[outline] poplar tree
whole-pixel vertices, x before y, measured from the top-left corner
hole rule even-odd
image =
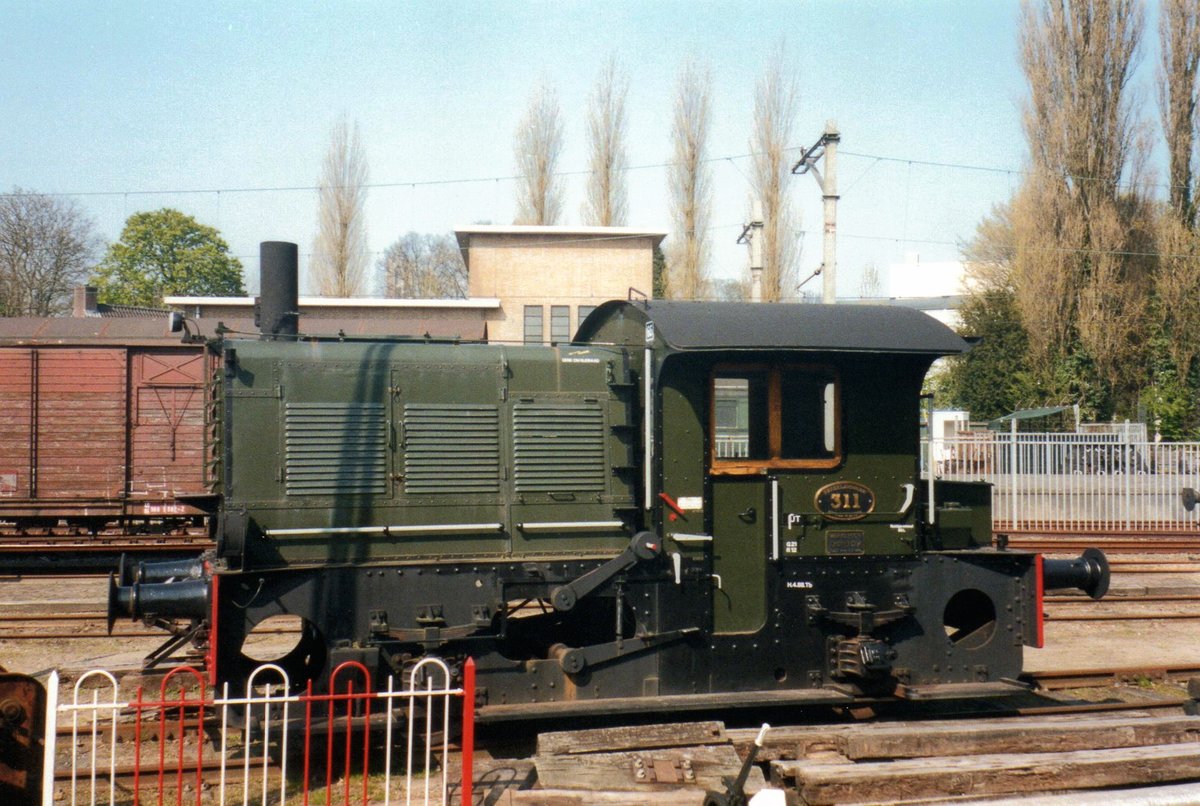
[[[365,221],[365,204],[367,193],[368,167],[357,124],[351,128],[344,115],[332,128],[318,189],[318,230],[315,239],[310,272],[312,284],[321,296],[348,297],[362,294],[368,251]]]
[[[754,109],[754,124],[750,147],[753,157],[751,180],[753,191],[762,205],[763,225],[761,233],[763,248],[762,298],[764,302],[777,302],[793,296],[796,286],[797,234],[786,186],[790,175],[790,167],[787,153],[794,127],[798,94],[796,78],[788,72],[781,46],[768,63],[756,87]]]
[[[625,106],[629,83],[613,56],[607,61],[589,101],[588,128],[590,149],[589,172],[582,218],[585,224],[596,226],[624,226],[627,222],[627,196],[625,171],[627,167]]]
[[[673,234],[666,251],[667,267],[660,290],[662,295],[686,300],[703,299],[709,292],[709,254],[708,229],[711,206],[711,171],[706,162],[711,121],[711,77],[708,71],[689,59],[683,68],[677,81],[672,123],[672,155],[667,174]]]
[[[514,152],[517,168],[517,209],[516,224],[531,225],[553,225],[559,223],[562,207],[562,193],[561,180],[557,173],[563,145],[563,129],[556,91],[544,84],[535,91],[517,128],[514,140]]]

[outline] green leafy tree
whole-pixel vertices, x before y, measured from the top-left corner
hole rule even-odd
[[[1156,434],[1167,440],[1195,440],[1200,422],[1200,401],[1197,396],[1196,378],[1182,375],[1171,357],[1169,341],[1165,335],[1159,333],[1152,336],[1150,366],[1152,382],[1143,392],[1142,401],[1152,433]]]
[[[653,285],[652,296],[656,299],[665,299],[668,295],[668,276],[665,255],[659,245],[654,245],[652,255],[652,278]]]
[[[98,287],[100,300],[110,304],[158,306],[165,295],[241,296],[245,294],[242,265],[238,259],[228,254],[229,247],[216,229],[199,223],[192,217],[174,209],[164,208],[156,211],[135,213],[128,218],[119,241],[110,245],[91,282]]]
[[[1022,325],[1015,296],[1011,291],[995,288],[968,297],[960,311],[962,322],[961,332],[966,336],[980,339],[979,343],[965,355],[954,360],[942,377],[937,392],[939,406],[946,404],[969,410],[974,420],[989,420],[1029,405],[1038,398],[1035,382],[1029,373],[1027,361],[1028,337]]]

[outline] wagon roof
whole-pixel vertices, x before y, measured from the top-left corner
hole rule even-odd
[[[153,317],[135,318],[83,317],[26,317],[0,318],[0,345],[15,346],[70,345],[79,344],[158,345],[181,344],[181,334],[168,332],[166,314]],[[341,332],[348,336],[390,336],[402,334],[418,336],[429,333],[433,337],[478,340],[486,337],[485,323],[476,317],[425,318],[421,317],[391,317],[380,319],[351,317],[329,318],[307,317],[301,323],[306,335],[333,335]],[[209,337],[215,335],[219,323],[232,331],[257,336],[258,331],[251,318],[205,318],[188,322],[198,326],[200,334]]]
[[[605,325],[620,319],[639,328],[638,333],[628,332],[629,337],[641,337],[640,327],[652,321],[657,338],[675,351],[705,351],[729,349],[799,349],[813,351],[830,351],[948,355],[966,352],[971,346],[945,324],[917,310],[889,305],[843,305],[723,302],[687,302],[651,300],[647,303],[609,302],[599,307],[580,327],[576,340],[590,341],[604,335]]]

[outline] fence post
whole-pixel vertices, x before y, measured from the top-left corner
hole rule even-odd
[[[473,800],[473,756],[474,734],[475,684],[476,667],[473,658],[468,657],[464,666],[462,731],[461,803],[465,806],[470,806]]]
[[[1017,474],[1018,451],[1017,446],[1017,439],[1018,425],[1015,415],[1011,422],[1010,471],[1010,505],[1011,519],[1010,528],[1017,529],[1018,513]]]
[[[54,781],[56,750],[57,722],[59,691],[59,673],[54,669],[50,674],[46,686],[46,706],[43,757],[42,803],[48,806],[54,803]]]
[[[1126,422],[1126,431],[1124,435],[1124,459],[1125,489],[1125,529],[1129,532],[1131,525],[1131,512],[1133,504],[1131,490],[1132,463],[1131,450],[1131,444],[1129,440],[1128,419]]]

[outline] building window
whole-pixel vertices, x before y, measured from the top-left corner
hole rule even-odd
[[[593,305],[579,305],[577,310],[578,324],[581,326],[585,319],[594,311],[597,306]]]
[[[543,342],[543,306],[526,305],[524,308],[524,342],[528,344],[539,344]]]
[[[557,344],[568,343],[571,337],[570,328],[570,306],[563,306],[555,305],[551,307],[551,342]]]

